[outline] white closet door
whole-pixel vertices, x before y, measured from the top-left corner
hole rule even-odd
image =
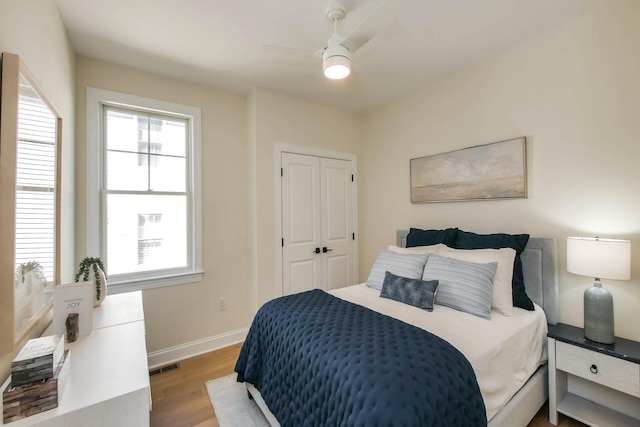
[[[283,172],[282,183],[283,267],[283,294],[289,294],[322,287],[321,276],[322,257],[315,250],[321,251],[321,239],[320,208],[319,157],[282,153],[282,166]]]
[[[354,284],[353,233],[352,196],[353,190],[351,161],[320,158],[321,184],[321,220],[323,261],[322,270],[322,288],[326,290],[334,289]]]
[[[317,288],[328,290],[350,285],[355,283],[355,248],[354,243],[352,161],[340,160],[288,153],[282,153],[282,219],[283,241],[283,295]]]

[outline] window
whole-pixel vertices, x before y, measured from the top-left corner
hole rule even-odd
[[[200,111],[196,108],[90,88],[87,93],[87,163],[87,256],[98,254],[103,260],[108,273],[110,289],[116,292],[185,283],[201,280],[200,166],[196,159],[200,158]]]

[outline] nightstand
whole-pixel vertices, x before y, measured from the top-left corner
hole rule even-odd
[[[558,324],[549,328],[548,337],[549,375],[549,416],[551,424],[558,425],[558,412],[591,426],[640,426],[640,343],[616,337],[614,344],[609,345],[597,343],[584,339],[584,329],[564,324]]]

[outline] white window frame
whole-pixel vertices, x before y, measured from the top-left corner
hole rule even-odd
[[[103,106],[121,107],[182,117],[187,120],[191,139],[188,144],[190,175],[192,193],[189,222],[190,264],[185,271],[173,274],[160,274],[156,271],[150,271],[149,277],[116,281],[108,279],[109,293],[117,293],[197,282],[201,281],[204,273],[202,266],[202,183],[201,154],[201,112],[200,108],[132,95],[88,87],[86,97],[87,144],[86,157],[86,237],[85,256],[104,256],[105,250],[100,237],[106,232],[104,219],[103,190],[103,157],[104,153],[103,128]]]

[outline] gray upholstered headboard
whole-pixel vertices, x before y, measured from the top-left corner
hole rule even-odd
[[[523,264],[523,272],[526,291],[530,299],[543,308],[546,314],[547,320],[549,324],[554,325],[558,322],[559,308],[559,297],[556,240],[553,238],[531,237],[521,257]],[[396,246],[406,247],[406,237],[409,230],[397,230]]]

